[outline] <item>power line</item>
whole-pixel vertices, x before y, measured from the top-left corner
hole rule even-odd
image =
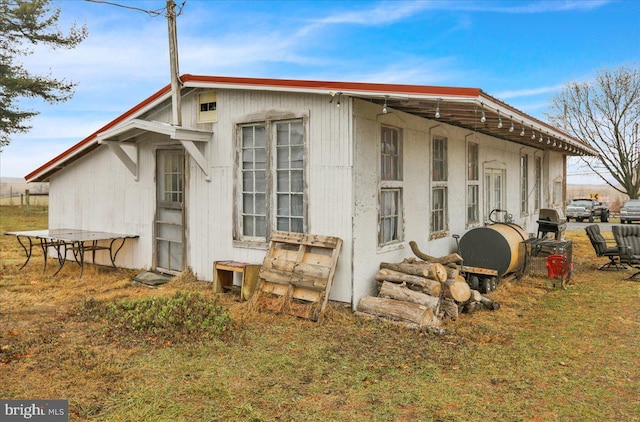
[[[162,15],[166,8],[162,8],[154,10],[149,10],[140,8],[133,6],[125,5],[117,3],[104,0],[84,0],[90,2],[109,5],[118,7],[126,9],[139,11],[147,14],[152,17],[157,17]],[[183,5],[184,7],[184,2]]]

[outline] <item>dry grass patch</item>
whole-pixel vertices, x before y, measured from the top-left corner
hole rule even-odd
[[[624,273],[598,271],[593,251],[582,233],[569,233],[574,243],[575,274],[567,291],[551,289],[540,280],[539,286],[524,282],[503,283],[491,298],[502,303],[500,311],[465,315],[448,325],[444,336],[423,335],[381,322],[356,319],[348,308],[334,304],[317,323],[282,315],[250,312],[247,303],[237,301],[234,296],[213,294],[210,283],[200,282],[187,273],[156,289],[133,285],[130,280],[138,272],[88,267],[80,280],[76,266],[68,264],[58,276],[42,275],[40,254],[22,271],[17,270],[22,253],[14,239],[4,235],[0,241],[0,398],[64,398],[70,400],[71,420],[129,421],[134,420],[443,420],[638,420],[640,389],[640,308],[636,306],[640,293],[640,284],[622,280]],[[167,303],[188,293],[198,293],[194,303],[213,305],[235,322],[223,337],[194,331],[163,342],[156,334],[109,333],[110,313],[85,314],[88,302],[109,308],[124,303]],[[46,213],[27,217],[1,207],[0,230],[24,230],[46,227]],[[169,325],[170,334],[179,327]],[[175,306],[173,313],[186,311]]]

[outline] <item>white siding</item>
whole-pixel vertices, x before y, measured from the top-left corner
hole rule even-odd
[[[151,247],[155,192],[152,178],[142,175],[139,182],[134,182],[133,176],[107,147],[103,146],[57,173],[50,179],[49,229],[70,228],[131,234],[137,234],[141,238],[134,240],[127,240],[116,261],[119,266],[131,268],[150,268],[152,253]],[[106,252],[99,252],[96,257],[96,261],[102,264],[108,264],[109,260]],[[149,161],[146,157],[141,153],[141,160]]]
[[[218,123],[196,125],[197,93],[196,89],[183,98],[183,125],[214,130],[214,141],[201,149],[210,162],[211,182],[207,181],[194,160],[189,159],[186,171],[186,261],[200,279],[213,280],[212,261],[230,259],[261,263],[266,250],[234,246],[233,237],[234,217],[233,213],[235,158],[234,127],[247,115],[275,110],[309,115],[307,184],[308,194],[308,230],[313,233],[342,237],[344,242],[331,296],[334,300],[351,302],[351,159],[352,161],[348,106],[338,109],[324,96],[234,91],[218,91]],[[151,133],[138,143],[139,177],[138,182],[105,145],[57,173],[51,180],[50,227],[68,227],[139,234],[141,238],[134,242],[129,241],[118,257],[118,264],[125,267],[148,268],[153,265],[153,225],[155,209],[155,148],[176,143]],[[169,122],[171,109],[166,105],[144,117],[150,120]],[[128,150],[132,158],[137,154],[132,150]]]
[[[381,262],[398,262],[413,255],[408,243],[413,239],[425,253],[435,256],[445,255],[456,250],[456,244],[451,234],[463,235],[469,229],[466,224],[466,141],[479,143],[480,203],[480,222],[484,221],[484,199],[482,194],[484,186],[483,172],[485,168],[503,168],[506,173],[506,209],[527,232],[534,233],[537,229],[537,213],[533,211],[533,194],[529,195],[529,213],[525,215],[520,214],[520,154],[529,154],[529,189],[532,193],[534,188],[533,162],[534,156],[543,156],[543,184],[548,192],[543,194],[543,207],[547,206],[546,198],[550,198],[553,180],[562,177],[563,156],[557,153],[545,154],[540,150],[487,136],[432,120],[425,119],[395,111],[383,115],[379,106],[363,101],[354,101],[355,158],[354,169],[354,257],[353,261],[354,297],[353,305],[356,306],[362,296],[376,294],[376,284],[373,278]],[[379,248],[377,240],[378,202],[378,171],[380,132],[382,124],[402,129],[403,136],[403,152],[404,172],[403,191],[404,241],[390,247]],[[449,236],[430,240],[431,194],[431,136],[445,136],[448,141],[448,206]]]
[[[236,141],[233,137],[235,125],[244,121],[248,116],[277,110],[297,114],[303,113],[309,116],[308,141],[307,149],[308,231],[312,233],[341,237],[344,242],[330,299],[351,302],[351,187],[351,142],[349,128],[348,107],[336,108],[325,96],[296,94],[219,90],[217,97],[218,123],[214,124],[215,139],[211,149],[212,181],[205,186],[198,181],[199,196],[204,197],[209,191],[207,211],[191,209],[191,213],[198,213],[197,227],[208,227],[208,233],[200,229],[195,236],[209,237],[208,254],[200,254],[192,260],[195,269],[202,278],[211,279],[211,261],[222,259],[232,259],[255,262],[261,262],[266,250],[234,246],[233,237],[234,218],[233,214],[235,158]],[[192,244],[204,245],[207,239],[200,239]]]

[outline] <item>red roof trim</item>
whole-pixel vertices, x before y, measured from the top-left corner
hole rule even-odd
[[[480,95],[481,90],[477,88],[470,88],[412,85],[388,84],[353,82],[335,82],[303,80],[257,78],[246,78],[215,76],[206,76],[186,74],[181,76],[182,83],[191,82],[197,82],[242,85],[259,85],[273,87],[326,90],[333,91],[367,91],[379,93],[384,92],[406,94],[415,94],[432,95],[453,96],[476,97]]]
[[[126,112],[102,127],[90,135],[63,152],[24,177],[28,181],[29,181],[58,162],[61,161],[94,140],[98,134],[116,125],[145,107],[170,91],[170,85],[167,85]]]

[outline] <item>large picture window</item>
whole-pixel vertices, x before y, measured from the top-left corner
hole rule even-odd
[[[380,154],[380,165],[379,169],[380,181],[378,235],[378,245],[382,246],[394,243],[402,240],[402,142],[400,129],[388,127],[382,127],[381,131]]]
[[[302,119],[288,121],[270,121],[243,125],[239,126],[240,161],[239,166],[241,174],[239,178],[241,197],[238,206],[238,239],[250,241],[266,241],[272,229],[294,232],[305,232],[306,201],[304,189],[305,167],[305,144],[304,127]]]

